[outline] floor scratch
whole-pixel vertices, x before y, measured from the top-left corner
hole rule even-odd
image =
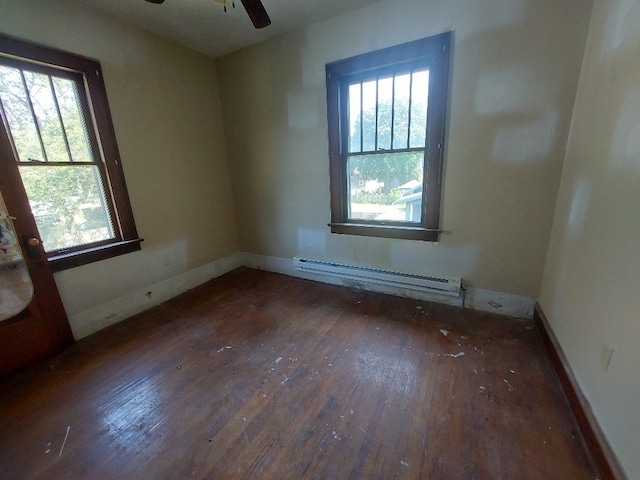
[[[70,426],[67,426],[67,428],[65,436],[59,453],[59,457],[62,455],[66,442],[67,441],[70,430]]]

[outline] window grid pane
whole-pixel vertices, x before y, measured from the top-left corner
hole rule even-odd
[[[69,154],[62,125],[56,104],[48,75],[27,71],[23,71],[24,76],[29,96],[39,129],[40,134],[45,152],[45,159],[35,159],[39,161],[62,162],[70,162]]]
[[[377,104],[376,100],[377,96],[377,81],[373,81],[363,82],[362,87],[362,109],[361,124],[363,141],[362,146],[362,151],[375,151],[376,127],[376,118]]]
[[[82,111],[78,94],[78,88],[77,83],[65,78],[52,77],[56,98],[63,124],[65,135],[67,139],[72,162],[90,162],[94,161],[91,153],[87,129],[87,122]]]
[[[21,70],[2,65],[0,69],[0,101],[4,115],[7,121],[17,155],[19,161],[25,162],[37,160],[41,161],[46,158],[43,149],[41,140],[25,87]]]
[[[424,147],[426,142],[427,114],[428,102],[429,70],[414,71],[412,75],[411,98],[411,107],[410,111],[411,123],[409,143],[409,148]]]
[[[361,124],[359,120],[361,117],[361,83],[349,85],[349,110],[348,114],[349,122],[349,152],[362,152],[362,133]]]
[[[392,112],[391,108],[393,92],[393,77],[387,77],[378,79],[378,142],[377,146],[378,150],[391,150],[391,134]]]
[[[409,117],[410,83],[410,74],[396,75],[394,81],[393,125],[392,149],[406,149],[408,145]]]

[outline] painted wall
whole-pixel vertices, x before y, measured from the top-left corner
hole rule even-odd
[[[640,372],[637,354],[640,337],[640,296],[637,291],[640,280],[640,31],[640,2],[632,0],[600,0],[595,2],[576,102],[574,117],[561,183],[540,298],[541,305],[565,352],[579,382],[630,479],[640,478],[640,410]],[[603,346],[614,349],[607,372],[600,366],[600,354]]]
[[[640,442],[640,417],[636,407],[640,392],[640,374],[633,357],[634,341],[640,337],[639,300],[634,288],[639,283],[640,125],[640,5],[635,0],[597,0],[592,18],[571,132],[570,123],[592,2],[539,0],[390,0],[226,56],[216,61],[76,7],[45,0],[0,0],[0,32],[97,58],[102,63],[119,146],[139,232],[145,239],[142,251],[55,275],[76,331],[86,333],[109,322],[107,310],[95,315],[103,324],[85,325],[82,314],[160,282],[204,267],[238,250],[285,259],[300,255],[412,272],[462,276],[469,285],[538,298],[539,290],[542,305],[604,429],[631,478],[640,478],[637,446]],[[448,30],[455,32],[449,136],[444,181],[443,236],[439,244],[330,235],[324,75],[325,63]],[[602,345],[615,349],[607,372],[598,364]],[[567,138],[569,145],[561,178]]]
[[[64,304],[76,335],[84,335],[118,319],[108,312],[93,314],[103,320],[87,327],[84,312],[165,279],[182,274],[238,251],[238,246],[223,130],[215,65],[211,58],[157,38],[77,7],[47,0],[0,0],[0,32],[97,59],[101,62],[118,143],[138,231],[143,240],[142,251],[58,273],[56,277]]]
[[[380,3],[217,59],[227,143],[242,250],[286,259],[297,255],[417,273],[462,277],[471,286],[537,298],[551,225],[590,12],[590,2],[541,0],[394,0]],[[445,231],[439,244],[330,234],[327,225],[330,219],[324,64],[351,56],[449,30],[455,31],[449,134],[444,181],[443,227]]]

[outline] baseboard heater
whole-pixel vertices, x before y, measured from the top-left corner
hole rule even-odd
[[[462,292],[461,279],[431,277],[357,266],[315,260],[298,257],[293,257],[294,268],[300,271],[349,279],[363,282],[414,290],[451,296],[459,297]]]

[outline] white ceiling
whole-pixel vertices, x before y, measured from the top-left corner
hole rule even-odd
[[[272,21],[271,25],[262,29],[255,29],[239,0],[231,0],[227,0],[227,13],[224,12],[223,5],[212,0],[167,0],[161,5],[153,4],[143,0],[66,0],[80,6],[105,12],[127,23],[132,24],[150,32],[211,56],[216,57],[285,33],[311,23],[340,15],[376,2],[381,0],[262,0],[265,8]],[[235,10],[231,5],[235,1]]]

